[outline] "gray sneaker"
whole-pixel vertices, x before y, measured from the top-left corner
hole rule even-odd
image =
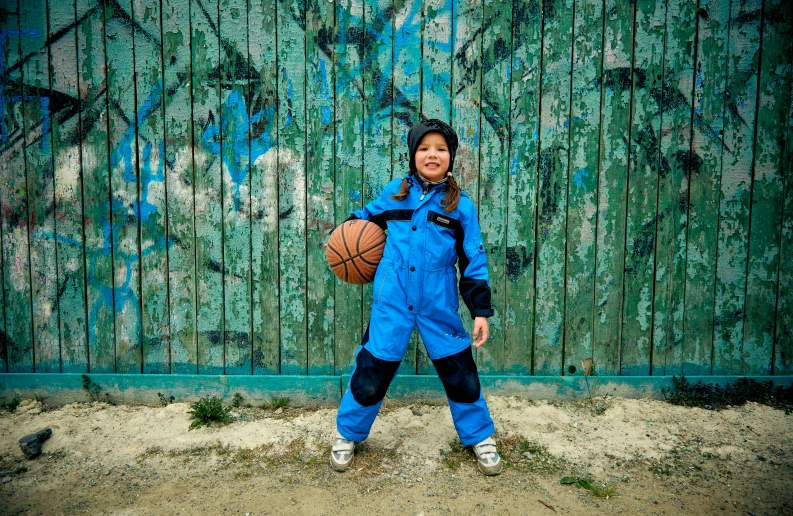
[[[337,431],[334,443],[333,443],[330,456],[330,464],[333,469],[340,472],[344,472],[352,465],[354,457],[354,442],[345,438],[339,433]]]
[[[477,465],[479,470],[484,474],[488,476],[497,475],[501,473],[503,469],[503,464],[497,451],[495,440],[491,437],[489,437],[479,443],[471,446],[477,458]]]

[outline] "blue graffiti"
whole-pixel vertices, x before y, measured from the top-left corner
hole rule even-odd
[[[6,111],[6,106],[11,103],[29,102],[38,100],[40,105],[42,119],[41,124],[42,129],[40,146],[43,152],[46,153],[50,152],[49,135],[51,131],[51,121],[49,105],[50,100],[47,96],[17,95],[6,96],[6,78],[5,45],[7,37],[30,37],[37,38],[41,36],[40,30],[2,30],[0,33],[0,144],[5,144],[8,140],[8,133],[5,115]]]
[[[135,147],[136,128],[142,125],[149,116],[160,106],[163,90],[162,82],[158,81],[152,88],[135,116],[135,123],[129,125],[123,136],[119,146],[111,153],[111,166],[116,167],[123,161],[124,165],[124,171],[122,176],[125,182],[132,183],[137,182],[137,177],[132,158]],[[144,146],[142,159],[143,163],[140,168],[141,182],[141,189],[140,200],[133,202],[133,208],[136,215],[141,222],[146,222],[150,216],[156,212],[156,207],[150,203],[147,198],[150,182],[164,182],[163,164],[164,160],[164,146],[162,141],[159,145],[160,156],[158,168],[154,173],[151,169],[151,157],[152,145],[148,141]]]
[[[220,124],[208,126],[202,134],[202,142],[205,148],[216,156],[221,158],[229,174],[233,184],[233,194],[234,210],[238,211],[240,207],[240,187],[249,173],[251,165],[261,156],[272,148],[272,142],[269,134],[265,132],[257,139],[249,138],[250,128],[264,117],[271,120],[274,116],[274,106],[271,106],[248,117],[247,108],[243,96],[236,90],[230,93],[221,110]]]

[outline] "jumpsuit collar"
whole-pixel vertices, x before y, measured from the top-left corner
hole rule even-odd
[[[413,176],[417,179],[418,184],[422,190],[422,200],[426,196],[428,192],[437,186],[442,186],[446,184],[448,179],[448,175],[441,180],[436,182],[432,182],[423,177],[420,173],[416,172]]]

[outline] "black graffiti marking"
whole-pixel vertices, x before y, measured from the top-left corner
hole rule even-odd
[[[290,206],[289,208],[279,214],[279,218],[280,220],[284,220],[288,218],[292,213],[294,210],[294,206]]]
[[[692,172],[698,175],[703,165],[703,161],[697,153],[686,150],[678,150],[675,155],[678,162],[682,165],[682,169],[685,176],[689,177]]]
[[[525,246],[521,245],[509,247],[506,248],[506,256],[507,264],[506,266],[508,279],[514,282],[518,281],[526,269],[533,266],[534,258],[534,250],[528,251]]]

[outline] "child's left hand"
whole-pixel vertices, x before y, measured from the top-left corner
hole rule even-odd
[[[474,339],[473,346],[478,348],[484,344],[488,340],[489,328],[488,321],[486,317],[475,317],[474,327],[473,331],[473,335]]]

